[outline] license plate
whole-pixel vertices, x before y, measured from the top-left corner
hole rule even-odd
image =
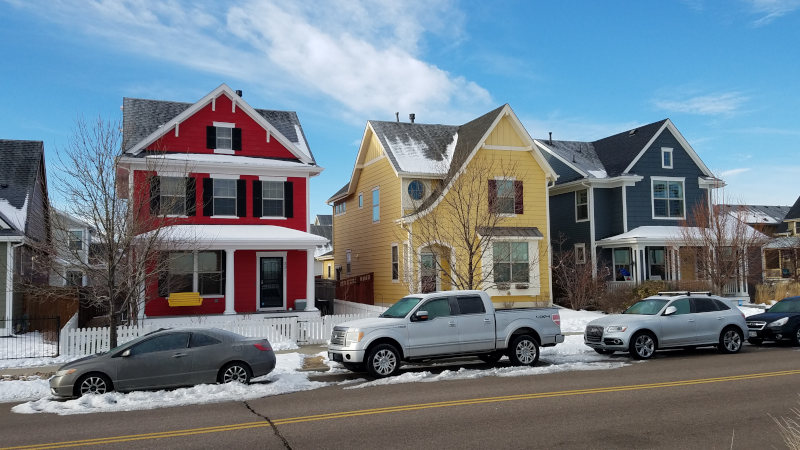
[[[757,337],[757,332],[755,331],[749,331],[749,337]]]

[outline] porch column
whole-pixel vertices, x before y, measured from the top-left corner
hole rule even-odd
[[[307,277],[306,300],[306,310],[311,311],[316,311],[317,309],[315,306],[315,288],[314,265],[314,249],[307,249]]]
[[[234,280],[235,276],[234,265],[234,249],[225,249],[226,264],[225,267],[225,307],[224,314],[236,314],[234,306]]]

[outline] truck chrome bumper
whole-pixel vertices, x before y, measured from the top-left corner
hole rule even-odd
[[[363,362],[364,358],[364,350],[341,350],[329,349],[328,354],[328,359],[331,361],[349,363],[359,363]]]

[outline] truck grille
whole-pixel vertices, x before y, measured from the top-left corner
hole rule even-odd
[[[766,321],[747,321],[747,323],[748,329],[755,330],[763,330],[766,325]]]
[[[330,341],[332,345],[345,345],[345,337],[347,328],[335,327],[332,332],[331,339]]]
[[[597,326],[586,326],[585,336],[586,340],[590,342],[600,342],[602,338],[603,332],[603,327]]]

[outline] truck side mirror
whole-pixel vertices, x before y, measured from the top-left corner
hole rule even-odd
[[[671,305],[667,307],[664,313],[664,316],[667,316],[672,315],[677,312],[677,308],[674,306]]]
[[[414,320],[417,321],[424,321],[428,320],[428,312],[423,310],[418,310],[414,315]]]

